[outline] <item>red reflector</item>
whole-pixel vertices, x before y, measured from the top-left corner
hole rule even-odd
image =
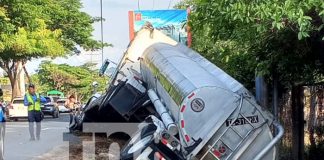
[[[184,128],[184,120],[181,120],[181,127]]]
[[[167,145],[167,143],[168,143],[166,139],[162,138],[161,142],[165,145]]]
[[[196,94],[194,93],[192,93],[188,98],[190,99],[191,98]]]
[[[220,158],[221,154],[218,150],[215,149],[212,151],[215,156],[219,158]]]
[[[154,160],[165,160],[165,159],[162,155],[161,153],[157,152],[155,152],[154,157],[155,157]]]
[[[185,112],[184,111],[186,107],[184,104],[181,109],[181,112]]]
[[[190,141],[190,137],[187,135],[185,135],[185,138],[188,143]]]
[[[136,80],[140,80],[142,79],[136,76],[134,76],[134,79]]]

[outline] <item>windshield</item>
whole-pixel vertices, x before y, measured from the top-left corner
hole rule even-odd
[[[61,97],[53,97],[54,102],[55,102]]]
[[[64,105],[65,104],[65,100],[58,100],[57,103],[59,105]]]
[[[51,102],[51,99],[49,97],[45,97],[47,103]]]

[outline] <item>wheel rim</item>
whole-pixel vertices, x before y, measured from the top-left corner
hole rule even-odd
[[[128,151],[128,154],[131,154],[145,147],[152,139],[153,135],[148,135],[150,136],[147,136],[139,140],[139,141],[132,145]]]

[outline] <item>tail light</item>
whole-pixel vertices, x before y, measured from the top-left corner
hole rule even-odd
[[[161,153],[157,152],[155,152],[154,156],[154,160],[166,160]]]

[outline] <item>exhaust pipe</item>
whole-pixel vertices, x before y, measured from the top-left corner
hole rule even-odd
[[[151,89],[148,90],[148,95],[156,110],[160,116],[162,120],[162,121],[167,129],[170,135],[176,135],[178,133],[178,129],[173,120],[168,112],[166,108],[162,103],[155,92]]]

